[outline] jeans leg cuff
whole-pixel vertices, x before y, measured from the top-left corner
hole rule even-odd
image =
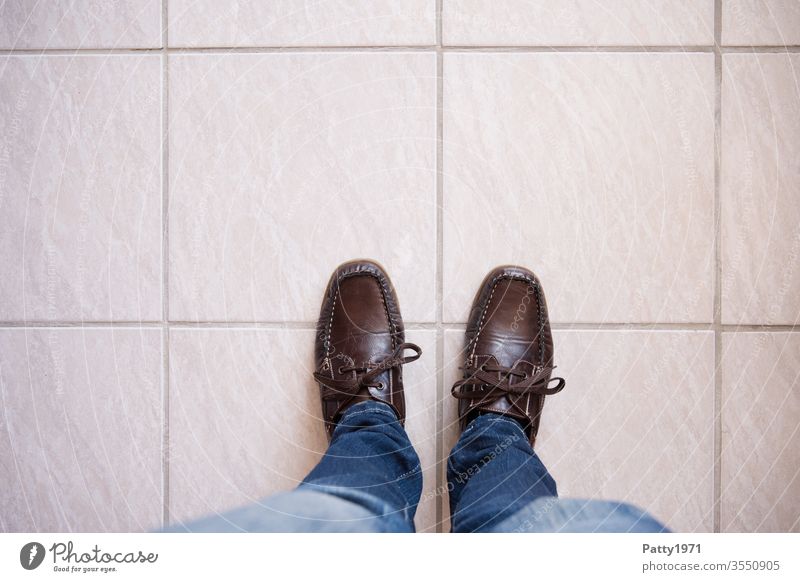
[[[355,417],[366,414],[375,415],[387,416],[393,420],[398,420],[398,419],[392,408],[387,404],[373,400],[367,400],[353,405],[346,410],[339,419],[340,424],[344,422],[351,417]]]
[[[507,417],[501,414],[489,413],[485,413],[479,415],[468,424],[464,431],[466,433],[481,427],[485,428],[495,423],[502,423],[525,437],[525,433],[521,424],[513,418]]]

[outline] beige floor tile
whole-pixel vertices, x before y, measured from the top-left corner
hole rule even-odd
[[[211,0],[169,0],[169,41],[171,46],[348,46],[435,45],[435,0],[349,0],[345,2],[324,2],[299,3],[295,0],[273,0],[266,2],[255,0],[234,0],[226,2]]]
[[[800,333],[749,333],[723,333],[722,386],[722,446],[721,531],[736,532],[800,532]]]
[[[800,44],[800,3],[796,0],[722,0],[722,41],[724,45],[738,45],[742,46],[765,45],[783,46]]]
[[[3,413],[0,419],[0,530],[16,532],[33,531],[89,532],[118,531],[142,531],[162,525],[162,486],[161,463],[162,427],[161,378],[162,362],[160,329],[0,329],[0,397]]]
[[[711,54],[633,54],[615,53],[569,54],[446,54],[444,66],[444,321],[465,322],[473,292],[487,271],[498,264],[519,263],[535,270],[543,281],[554,322],[706,322],[712,320],[714,71]]]
[[[71,0],[67,2],[45,2],[38,0],[6,0],[0,4],[0,49],[123,48],[148,48],[161,46],[161,2],[157,0],[116,0],[112,2],[99,2],[95,0]]]
[[[4,146],[0,163],[0,262],[0,320],[136,321],[161,319],[161,191],[160,64],[157,56],[66,56],[3,56],[0,77],[0,125],[3,129]]]
[[[722,165],[721,185],[722,207],[722,323],[741,324],[794,324],[800,321],[800,165],[796,162],[800,156],[800,90],[797,83],[797,74],[800,69],[800,54],[728,54],[723,57],[722,111]]]
[[[462,362],[463,326],[475,290],[487,271],[502,263],[532,268],[544,283],[552,319],[558,326],[555,357],[568,388],[547,402],[538,449],[564,496],[622,499],[645,507],[677,531],[711,531],[717,518],[723,531],[800,531],[800,333],[780,331],[800,323],[800,54],[771,47],[800,45],[799,0],[362,0],[307,2],[292,0],[72,0],[68,2],[0,1],[0,108],[0,531],[140,531],[160,526],[166,508],[173,522],[188,520],[294,488],[327,448],[312,370],[313,326],[328,276],[339,263],[361,257],[379,260],[393,278],[406,322],[421,324],[407,334],[426,354],[407,368],[408,431],[424,466],[424,489],[416,520],[419,532],[450,528],[444,462],[459,433],[456,402],[448,392]],[[722,335],[721,418],[715,419],[714,332],[696,329],[714,321],[716,304],[724,325],[766,326],[770,332],[730,331]],[[166,307],[169,329],[104,326],[104,322],[162,322]],[[721,96],[712,46],[716,37],[729,48],[722,56]],[[714,437],[721,429],[721,483],[715,483]],[[444,321],[444,350],[437,359],[438,340],[433,323]]]
[[[320,413],[318,389],[312,378],[314,332],[310,330],[220,330],[173,330],[170,340],[170,503],[172,520],[185,520],[249,503],[272,493],[295,488],[318,461],[327,445]],[[421,365],[410,365],[405,372],[408,410],[407,428],[424,466],[424,490],[435,488],[435,380],[433,358],[435,335],[433,331],[409,331],[406,339],[420,344],[426,355]],[[435,499],[420,505],[416,526],[423,531],[435,523]]]
[[[315,321],[328,275],[340,263],[351,258],[370,257],[383,263],[395,283],[406,321],[433,321],[435,312],[436,206],[435,177],[435,59],[433,54],[405,53],[318,53],[180,56],[170,59],[170,317],[174,320]]]
[[[604,498],[626,501],[643,507],[676,531],[711,531],[713,527],[713,450],[714,340],[711,332],[655,331],[571,331],[555,332],[557,374],[568,381],[564,391],[546,400],[537,451],[555,479],[562,497]],[[463,331],[447,331],[445,341],[445,390],[459,377],[460,353],[463,348]],[[457,408],[455,399],[445,400],[444,412],[445,450],[449,452],[458,437]]]
[[[574,0],[555,2],[543,0],[445,0],[443,7],[443,32],[445,45],[540,45],[620,45],[631,46],[654,45],[708,45],[713,43],[714,0],[669,0],[665,1],[617,0]]]

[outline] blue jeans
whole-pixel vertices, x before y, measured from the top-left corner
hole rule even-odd
[[[329,448],[319,463],[294,491],[268,497],[257,503],[191,523],[174,526],[167,531],[221,532],[414,532],[413,520],[423,487],[420,460],[391,408],[381,403],[369,401],[356,404],[347,410],[335,430]],[[452,532],[667,532],[665,527],[640,509],[618,502],[558,498],[555,482],[532,448],[520,425],[514,420],[496,414],[483,414],[469,424],[450,454],[447,470]]]

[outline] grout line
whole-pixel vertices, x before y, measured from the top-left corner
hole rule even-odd
[[[633,330],[656,331],[670,331],[674,330],[687,331],[708,331],[713,329],[713,323],[661,323],[655,322],[633,323],[593,323],[589,322],[583,323],[579,322],[575,323],[551,323],[552,330],[581,330],[579,331],[604,330],[608,331],[615,330]]]
[[[800,53],[800,45],[776,46],[732,46],[718,47],[714,45],[675,45],[653,46],[618,45],[578,45],[536,46],[532,45],[506,46],[499,45],[469,46],[445,46],[437,45],[377,46],[309,46],[297,47],[265,46],[243,47],[185,47],[153,48],[105,48],[39,49],[0,49],[0,56],[65,56],[167,54],[244,54],[324,52],[328,53],[343,52],[434,52],[438,54],[448,52],[471,52],[486,53],[509,52],[536,53],[616,52],[623,53],[693,53],[697,52],[714,53]]]
[[[728,324],[720,324],[719,328],[721,332],[739,332],[743,333],[748,332],[800,332],[800,324],[792,325],[770,325],[748,324],[744,325]]]
[[[721,336],[722,332],[721,309],[722,270],[721,257],[721,195],[720,188],[721,166],[721,94],[722,72],[721,31],[721,0],[714,0],[714,26],[715,48],[714,53],[715,95],[714,118],[714,273],[714,311],[714,399],[713,423],[714,428],[713,451],[713,532],[720,532],[721,465],[721,401],[722,389],[721,366]]]
[[[161,138],[162,156],[161,164],[162,176],[162,211],[161,215],[162,223],[162,312],[162,321],[169,326],[169,179],[169,59],[165,48],[161,51],[162,67],[162,134]],[[167,0],[162,0],[162,44],[166,47],[167,42]]]
[[[510,45],[451,45],[442,49],[448,52],[542,52],[550,53],[595,52],[650,53],[674,52],[678,53],[713,52],[714,47],[710,45],[688,45],[684,46],[676,45],[655,46],[621,45],[555,45],[551,46],[523,45],[514,46]]]
[[[246,54],[279,53],[358,52],[432,52],[438,50],[436,45],[403,45],[381,46],[362,46],[354,45],[352,46],[269,46],[247,47],[170,47],[167,52],[177,54]]]
[[[240,329],[244,330],[253,329],[278,330],[316,330],[318,325],[314,322],[239,322],[209,321],[197,322],[173,321],[169,323],[171,329],[189,330],[194,329]],[[404,323],[405,330],[427,329],[431,329],[430,325],[423,327],[413,324],[408,324]]]
[[[270,46],[236,47],[232,46],[180,47],[158,48],[154,47],[146,48],[70,48],[48,49],[0,49],[0,56],[18,55],[39,56],[50,55],[54,56],[61,55],[71,56],[84,55],[124,55],[149,53],[156,54],[225,54],[276,53],[331,52],[433,52],[437,47],[430,45],[396,45],[390,46]]]
[[[169,428],[169,328],[165,327],[162,331],[162,350],[161,399],[162,405],[161,416],[162,437],[161,442],[161,465],[162,487],[162,527],[167,527],[170,521],[169,500],[169,469],[170,451]]]
[[[166,325],[160,321],[132,321],[126,322],[104,321],[14,321],[4,322],[0,321],[0,328],[95,328],[154,328],[159,329]]]
[[[29,322],[12,321],[0,323],[0,329],[72,328],[77,329],[106,328],[157,329],[202,329],[206,328],[221,329],[316,330],[316,322],[285,322],[275,321],[241,322],[207,321],[200,322],[178,321],[115,322],[103,321],[43,321]],[[800,324],[775,324],[771,325],[749,324],[676,324],[654,323],[598,323],[552,323],[552,330],[597,331],[714,331],[718,330],[723,333],[761,333],[800,332]],[[410,323],[403,323],[407,331],[422,330],[464,330],[465,326],[464,322]]]
[[[442,35],[442,20],[443,0],[436,0],[436,7],[436,206],[436,251],[437,255],[436,274],[436,383],[436,461],[435,465],[436,501],[436,532],[443,533],[444,497],[440,492],[445,491],[441,468],[444,451],[444,433],[443,429],[444,417],[444,379],[443,364],[444,360],[443,349],[444,343],[443,320],[443,158],[443,62]]]
[[[292,322],[270,321],[241,322],[211,321],[196,322],[188,321],[36,321],[32,322],[16,321],[0,322],[0,329],[31,328],[77,328],[122,328],[143,329],[154,328],[184,329],[203,328],[236,329],[281,329],[316,330],[316,322]],[[599,331],[719,331],[725,333],[740,333],[763,332],[771,333],[786,332],[800,332],[800,324],[732,324],[696,323],[677,324],[663,323],[551,323],[552,330]],[[462,322],[404,322],[405,330],[464,330],[466,324]]]
[[[168,0],[162,0],[161,8],[162,46],[161,50],[162,72],[162,320],[164,324],[162,395],[162,486],[163,512],[162,518],[165,528],[170,522],[170,428],[169,423],[170,375],[170,333],[169,310],[169,67],[168,44]]]
[[[165,49],[158,47],[153,47],[151,48],[64,48],[56,49],[52,48],[46,49],[0,49],[0,56],[80,56],[99,55],[103,56],[118,55],[134,55],[149,54],[160,55]]]
[[[800,46],[792,45],[785,46],[761,46],[757,47],[745,46],[730,46],[720,47],[720,52],[724,54],[729,53],[743,53],[747,54],[752,53],[796,53],[800,52]]]

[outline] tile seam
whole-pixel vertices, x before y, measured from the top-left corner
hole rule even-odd
[[[714,89],[715,93],[714,116],[714,270],[713,278],[714,284],[714,322],[713,326],[714,336],[714,362],[713,433],[713,532],[720,532],[721,484],[721,408],[722,386],[721,370],[722,296],[721,226],[722,222],[721,209],[721,157],[722,153],[721,122],[722,61],[721,38],[722,11],[721,0],[715,0],[714,7]]]
[[[170,332],[169,309],[169,66],[168,43],[168,0],[161,0],[161,49],[160,53],[162,81],[162,132],[161,136],[162,172],[162,258],[162,312],[163,334],[162,415],[162,517],[163,526],[167,526],[170,519],[170,427],[169,423],[170,375]]]
[[[793,53],[800,52],[800,45],[765,45],[753,46],[735,45],[727,46],[705,45],[657,45],[645,46],[623,45],[555,45],[551,46],[523,45],[469,45],[459,46],[415,45],[317,46],[295,47],[268,46],[238,47],[215,47],[209,46],[154,48],[70,48],[48,49],[0,49],[0,56],[63,56],[96,55],[107,56],[111,55],[172,54],[237,54],[359,52],[428,52],[432,53],[461,52],[492,53],[502,52],[547,53],[613,52],[624,53],[692,53],[696,52],[715,53]]]
[[[209,327],[237,329],[288,329],[311,330],[315,329],[316,322],[257,321],[245,322],[204,320],[204,321],[78,321],[38,321],[34,322],[14,321],[0,321],[0,329],[48,329],[53,328],[76,329],[105,328],[154,329],[166,328],[175,329],[201,329]],[[721,324],[717,325],[713,323],[676,324],[652,322],[636,323],[599,323],[581,322],[573,323],[562,322],[550,324],[553,330],[598,331],[714,331],[718,328],[722,333],[747,333],[754,332],[777,333],[800,333],[800,324]],[[466,322],[403,322],[407,330],[463,329]]]
[[[436,432],[435,445],[436,449],[435,476],[435,531],[441,533],[443,529],[443,482],[441,471],[442,457],[444,453],[443,432],[444,395],[443,348],[443,266],[444,262],[443,251],[443,94],[443,73],[442,22],[443,0],[436,0],[436,169],[436,251],[437,255],[436,268],[436,346],[435,350],[436,372],[435,386],[436,392],[435,428]]]

